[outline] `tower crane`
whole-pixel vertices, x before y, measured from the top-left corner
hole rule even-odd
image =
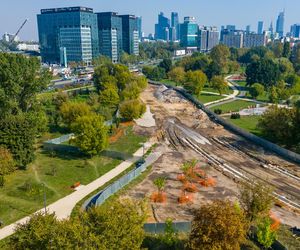
[[[15,39],[20,32],[24,26],[28,21],[29,20],[27,17],[20,27],[13,37],[12,36],[11,42],[14,42]]]

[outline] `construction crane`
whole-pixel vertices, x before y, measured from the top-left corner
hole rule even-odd
[[[22,29],[29,19],[27,17],[20,27],[13,37],[12,36],[11,42],[14,42],[15,40],[15,39]]]

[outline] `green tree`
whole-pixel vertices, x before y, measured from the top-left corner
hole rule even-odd
[[[101,152],[107,147],[108,143],[108,135],[107,137],[108,130],[104,123],[104,120],[102,116],[94,114],[91,114],[79,117],[78,117],[71,127],[72,131],[75,135],[74,143],[85,153],[91,155],[95,155]]]
[[[286,58],[289,58],[291,53],[291,47],[290,42],[285,42],[283,46],[283,49],[282,56]]]
[[[98,246],[100,249],[129,249],[136,250],[140,249],[144,238],[144,231],[143,227],[146,217],[146,208],[144,203],[138,202],[133,202],[130,200],[124,200],[120,201],[112,202],[104,206],[97,207],[90,209],[88,213],[84,214],[83,220],[87,226],[90,235],[94,235],[97,240]]]
[[[163,190],[166,184],[166,178],[162,177],[158,177],[160,178],[156,178],[153,182],[154,184],[157,188],[159,193],[161,193]]]
[[[34,151],[35,137],[37,132],[37,128],[32,120],[32,116],[22,113],[17,115],[8,115],[3,119],[0,120],[0,144],[7,148],[12,154],[17,166],[20,167],[26,167],[29,163],[33,161],[34,157]]]
[[[131,74],[129,70],[125,65],[117,64],[115,64],[113,70],[113,75],[116,79],[117,81],[117,85],[119,90],[123,90],[126,86],[131,80],[132,75]]]
[[[201,206],[200,208],[196,210],[192,224],[192,229],[190,234],[188,243],[189,249],[217,250],[218,249],[236,249],[236,250],[240,249],[240,245],[245,241],[247,230],[247,223],[243,214],[240,210],[235,207],[235,205],[228,201],[214,201],[213,203],[206,205]]]
[[[140,100],[136,99],[135,100],[131,100],[122,102],[120,105],[119,109],[121,117],[129,121],[140,118],[142,115],[146,110],[146,106]]]
[[[71,126],[71,124],[75,122],[77,118],[91,114],[91,109],[89,105],[85,103],[73,102],[66,102],[65,104],[64,102],[60,108],[60,113],[62,117],[64,122],[68,127],[69,129]]]
[[[273,52],[275,56],[275,57],[279,58],[282,57],[283,53],[283,44],[280,42],[274,42],[271,47],[271,49]]]
[[[276,236],[276,231],[273,230],[271,226],[272,224],[272,222],[270,218],[268,217],[263,217],[258,224],[257,229],[257,239],[258,241],[265,249],[269,249],[272,245],[276,239],[277,235]]]
[[[250,222],[251,223],[255,222],[259,217],[268,215],[269,212],[273,204],[274,199],[272,194],[272,190],[270,187],[263,184],[259,182],[255,182],[254,181],[250,182],[243,182],[240,187],[239,192],[239,196],[241,205],[245,212],[247,218]]]
[[[96,67],[103,65],[110,64],[111,64],[112,60],[109,57],[101,55],[102,56],[96,57],[98,58],[93,59],[93,66]]]
[[[211,50],[210,55],[210,56],[215,64],[220,68],[222,73],[227,73],[228,69],[227,70],[228,62],[230,55],[230,51],[228,47],[224,45],[221,44],[216,46]]]
[[[181,67],[174,67],[173,70],[172,68],[168,74],[169,79],[173,81],[177,84],[183,84],[185,79],[185,72],[183,68]]]
[[[159,67],[164,68],[166,73],[167,73],[171,70],[172,66],[172,60],[170,59],[164,59],[162,60],[164,61],[160,62]]]
[[[15,163],[12,155],[9,150],[4,147],[1,147],[0,145],[0,175],[6,175],[12,173],[15,169]]]
[[[100,91],[99,96],[99,100],[101,104],[105,106],[112,107],[117,106],[120,100],[117,87],[115,85],[111,84],[107,84],[104,89]]]
[[[225,93],[228,88],[228,84],[227,83],[222,76],[215,76],[211,79],[210,83],[212,88],[216,89],[219,93],[221,95]]]
[[[279,97],[278,90],[276,86],[272,86],[269,91],[269,99],[271,103],[278,103],[280,98]]]
[[[256,99],[256,98],[264,93],[264,86],[258,83],[254,83],[250,88],[249,92],[252,97],[252,98]]]
[[[198,71],[188,71],[186,74],[186,81],[184,85],[185,88],[192,93],[198,96],[199,96],[204,86],[207,81],[207,76],[200,70],[196,70]]]

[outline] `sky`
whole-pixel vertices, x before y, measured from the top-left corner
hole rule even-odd
[[[146,35],[154,32],[154,25],[157,21],[157,16],[160,11],[164,12],[166,16],[170,17],[170,13],[174,11],[179,13],[180,21],[183,21],[184,16],[195,16],[199,25],[216,26],[220,29],[221,25],[234,24],[239,28],[244,29],[246,25],[250,24],[253,31],[257,31],[257,23],[260,19],[265,22],[265,28],[269,27],[271,21],[273,21],[275,27],[276,20],[278,13],[284,9],[286,13],[285,30],[287,33],[291,24],[300,22],[300,17],[299,13],[300,5],[300,0],[2,0],[0,4],[0,36],[6,32],[11,33],[15,33],[26,18],[29,18],[29,21],[19,35],[23,40],[38,40],[36,15],[40,12],[40,9],[44,8],[78,6],[91,7],[96,12],[113,11],[122,14],[133,14],[143,17],[143,30]]]

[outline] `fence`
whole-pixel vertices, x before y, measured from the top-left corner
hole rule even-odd
[[[147,223],[145,224],[144,225],[144,231],[148,233],[155,234],[161,234],[165,232],[166,227],[166,223]],[[191,222],[187,221],[189,222],[172,222],[172,226],[173,228],[176,232],[180,232],[189,233],[191,230]]]
[[[299,164],[300,162],[300,155],[296,153],[283,148],[277,145],[257,136],[246,131],[240,128],[239,128],[223,119],[207,108],[201,103],[197,100],[191,95],[184,90],[179,88],[163,84],[179,93],[194,104],[196,107],[204,111],[209,117],[211,119],[217,123],[221,125],[226,129],[238,135],[243,137],[248,140],[266,149],[274,152],[286,159],[294,162]],[[149,81],[150,84],[157,85],[162,85],[162,83],[153,81]]]
[[[72,137],[73,139],[74,135],[75,134],[67,134],[55,139],[49,140],[43,143],[43,148],[46,150],[51,151],[55,151],[73,153],[80,153],[80,150],[76,147],[71,145],[65,144],[62,143],[68,142]]]
[[[147,164],[144,164],[139,167],[132,170],[128,173],[117,180],[112,184],[108,186],[103,190],[98,193],[84,203],[82,207],[83,210],[86,210],[91,207],[95,206],[99,206],[103,204],[109,197],[117,192],[121,189],[128,184],[143,172],[147,169]]]

